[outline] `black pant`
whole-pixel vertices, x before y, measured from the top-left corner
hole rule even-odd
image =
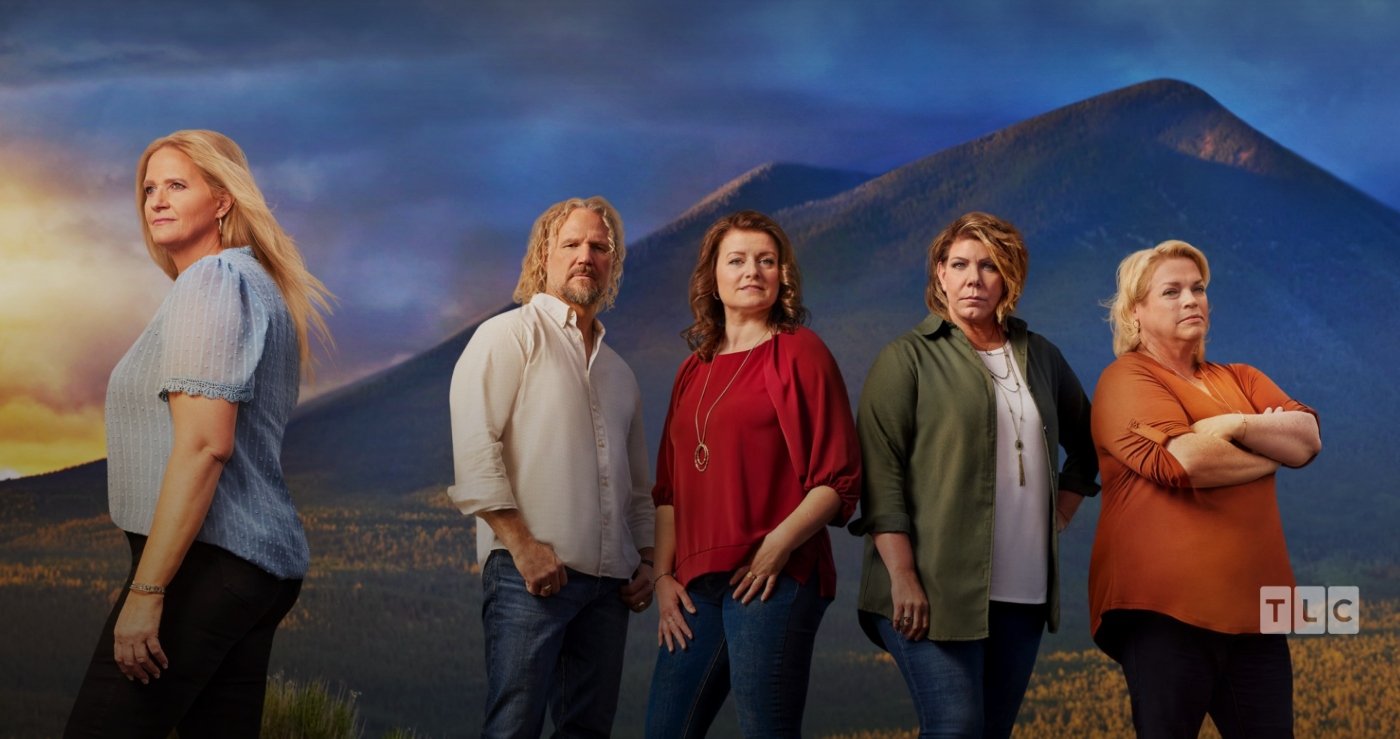
[[[1104,626],[1112,629],[1119,648],[1116,656],[1124,672],[1130,695],[1134,727],[1138,737],[1196,737],[1208,713],[1224,739],[1239,737],[1293,737],[1292,666],[1285,635],[1225,634],[1189,625],[1161,614],[1147,611],[1114,611],[1105,616]]]
[[[63,736],[67,737],[147,737],[165,739],[175,727],[183,737],[255,737],[259,735],[269,657],[276,628],[298,598],[302,580],[281,580],[221,548],[195,541],[168,586],[158,635],[170,665],[146,685],[126,678],[119,670],[113,655],[114,625],[130,591],[123,589],[103,629]],[[128,534],[132,552],[132,570],[126,582],[129,586],[145,544],[145,536]]]

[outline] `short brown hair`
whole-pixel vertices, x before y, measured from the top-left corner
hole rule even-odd
[[[937,277],[937,266],[945,261],[953,243],[963,239],[973,239],[986,246],[1004,284],[1003,295],[995,310],[998,323],[1004,324],[1006,317],[1012,313],[1023,291],[1028,269],[1028,254],[1021,234],[1012,224],[988,213],[974,211],[963,214],[941,231],[930,244],[927,263],[928,277],[925,294],[926,304],[930,311],[946,320],[951,320],[947,297]]]

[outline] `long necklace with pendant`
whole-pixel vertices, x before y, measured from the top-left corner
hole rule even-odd
[[[711,456],[710,450],[705,441],[711,415],[720,400],[736,380],[753,351],[766,337],[766,335],[758,340],[746,353],[738,368],[734,374],[712,403],[706,414],[703,427],[700,422],[699,411],[714,368],[714,359],[712,357],[701,395],[697,400],[695,415],[695,428],[698,442],[693,455],[693,462],[698,472],[704,472],[708,467]]]
[[[994,384],[1006,401],[1009,414],[1014,422],[1013,427],[1015,434],[1015,447],[1017,455],[1019,483],[1022,487],[1026,484],[1023,453],[1022,427],[1024,420],[1024,399],[1021,393],[1022,386],[1019,375],[1015,373],[1011,365],[1009,344],[1003,346],[1000,352],[1006,363],[1006,374],[1002,375],[994,372],[983,362],[983,366],[992,378]],[[1018,402],[1019,414],[1013,413],[1010,395],[1014,393]],[[1002,384],[1007,380],[1013,381],[1015,385],[1014,389],[1008,388]],[[993,352],[981,352],[987,356],[994,356]]]

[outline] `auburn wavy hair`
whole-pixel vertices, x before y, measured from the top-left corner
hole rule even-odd
[[[1012,224],[988,213],[974,211],[961,215],[940,232],[930,244],[927,263],[928,280],[925,294],[926,304],[930,311],[946,320],[951,320],[947,296],[937,276],[937,267],[946,260],[952,245],[961,239],[974,239],[988,248],[991,259],[1001,276],[1004,284],[1003,296],[995,309],[996,321],[1004,327],[1006,318],[1012,313],[1022,294],[1028,270],[1028,254],[1021,234]]]
[[[768,325],[772,330],[789,333],[807,322],[810,312],[802,305],[800,273],[790,239],[778,223],[765,214],[752,210],[743,210],[718,219],[709,229],[702,240],[700,252],[689,285],[689,303],[695,321],[681,333],[690,348],[706,361],[713,359],[724,339],[725,323],[724,307],[718,295],[715,275],[721,241],[732,231],[747,231],[767,234],[777,246],[779,273],[779,294],[768,315]]]
[[[145,183],[149,160],[156,151],[166,148],[178,150],[190,158],[214,193],[227,195],[233,203],[221,222],[221,248],[251,246],[256,258],[278,286],[296,330],[302,370],[309,377],[314,375],[309,337],[313,332],[324,346],[334,346],[324,317],[330,310],[334,295],[307,268],[293,238],[282,229],[253,178],[246,156],[240,146],[226,135],[212,130],[180,130],[152,141],[139,159],[135,184],[136,204],[146,246],[153,261],[173,280],[178,274],[174,261],[166,250],[155,243],[145,213],[146,200]]]

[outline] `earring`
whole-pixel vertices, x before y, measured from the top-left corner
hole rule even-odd
[[[217,220],[218,230],[221,235],[223,234],[224,230],[224,217],[220,216]]]

